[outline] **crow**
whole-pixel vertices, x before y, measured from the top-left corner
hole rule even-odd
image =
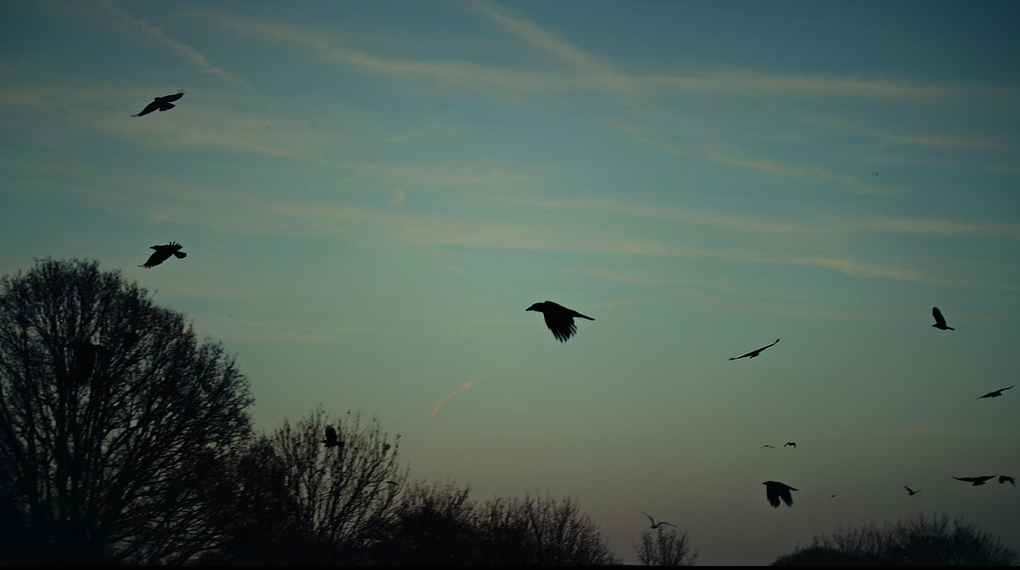
[[[1015,384],[1009,387],[990,392],[976,399],[993,398],[1002,396],[1002,392],[1009,389],[1014,388]]]
[[[954,479],[966,482],[972,483],[972,486],[980,486],[985,484],[989,480],[994,478],[996,476],[991,476],[967,477],[953,477]]]
[[[798,445],[794,442],[786,442],[788,443],[784,444],[784,447],[792,447],[796,448],[797,446]]]
[[[534,303],[525,311],[535,311],[543,313],[546,325],[552,332],[557,340],[564,342],[576,333],[576,326],[574,322],[574,317],[578,317],[593,321],[594,319],[562,306],[556,303],[547,300],[543,303]]]
[[[319,441],[324,444],[326,448],[338,447],[340,444],[336,430],[333,426],[327,426],[325,432],[326,436],[324,440]]]
[[[923,490],[913,490],[907,486],[903,486],[907,491],[910,497],[911,496],[912,496],[922,491]]]
[[[656,529],[663,525],[667,525],[675,527],[678,525],[664,521],[661,521],[657,523],[655,521],[651,516],[646,513],[642,511],[643,514],[650,520],[651,524],[650,529]]]
[[[737,357],[733,357],[729,358],[730,361],[747,357],[749,358],[753,358],[757,356],[764,350],[774,345],[780,341],[778,337],[775,342],[752,351],[745,354]]]
[[[1011,483],[1014,487],[1016,487],[1016,483],[1015,478],[1010,476],[1002,475],[1001,477],[1000,475],[998,480],[1000,484],[1003,484],[1007,482]]]
[[[767,481],[762,484],[766,486],[767,499],[774,508],[780,507],[780,499],[788,505],[792,507],[793,500],[791,492],[799,490],[782,483],[773,481]]]
[[[136,117],[143,116],[157,110],[162,111],[166,111],[175,107],[176,106],[171,103],[178,100],[183,97],[185,93],[183,89],[177,92],[177,93],[161,97],[157,97],[150,103],[139,113],[131,116]]]
[[[183,245],[174,242],[164,245],[155,245],[150,247],[154,252],[145,263],[138,267],[150,268],[154,267],[162,263],[173,255],[179,259],[183,259],[187,254],[181,251]]]
[[[933,307],[932,312],[936,322],[931,326],[942,330],[955,330],[954,328],[948,326],[944,317],[938,307]]]

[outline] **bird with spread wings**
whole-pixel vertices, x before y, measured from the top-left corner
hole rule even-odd
[[[153,101],[146,106],[141,112],[131,116],[136,117],[144,116],[157,110],[162,111],[166,111],[175,107],[175,105],[171,103],[183,97],[185,93],[183,89],[177,92],[177,93],[160,97],[155,97]]]
[[[780,482],[771,481],[767,481],[762,484],[766,486],[767,499],[774,508],[778,508],[781,500],[791,507],[793,502],[791,491],[799,490]]]
[[[942,330],[956,330],[952,327],[949,327],[944,317],[938,307],[933,307],[932,311],[934,318],[936,322],[931,326]]]
[[[543,303],[533,303],[526,311],[534,311],[543,313],[546,325],[552,332],[557,340],[564,342],[577,332],[573,317],[577,317],[593,321],[594,319],[578,312],[548,300]]]
[[[728,360],[733,360],[745,358],[755,358],[763,351],[779,342],[779,337],[774,342],[770,344],[757,349],[737,357],[732,357]]]
[[[188,255],[181,251],[182,245],[175,242],[170,242],[169,244],[163,245],[156,245],[149,247],[154,251],[146,262],[138,267],[151,268],[157,266],[173,256],[181,260]]]
[[[1002,392],[1014,388],[1015,384],[1008,387],[1004,388],[990,392],[976,399],[993,398],[1002,396]]]

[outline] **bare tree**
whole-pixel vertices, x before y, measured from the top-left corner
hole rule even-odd
[[[201,475],[208,463],[249,435],[247,408],[251,403],[247,382],[218,343],[199,343],[183,315],[154,306],[145,290],[124,282],[118,272],[101,272],[96,261],[40,261],[29,271],[0,280],[0,464],[0,496],[3,512],[16,519],[12,524],[29,539],[13,546],[12,559],[38,563],[96,563],[101,562],[184,563],[215,541],[215,533],[202,513]]]
[[[282,427],[269,437],[270,444],[286,469],[286,490],[294,505],[296,518],[316,540],[330,544],[337,562],[358,562],[358,557],[378,541],[391,520],[396,499],[406,484],[407,471],[398,464],[399,434],[391,440],[374,418],[363,425],[359,414],[348,413],[332,425],[337,433],[337,445],[326,447],[321,440],[327,429],[326,412],[318,410],[294,426],[285,421]]]
[[[654,534],[647,530],[642,533],[642,543],[634,546],[641,564],[651,566],[655,565],[662,566],[693,566],[697,564],[698,552],[694,551],[688,540],[686,531],[679,531],[674,528],[667,529],[659,525]]]

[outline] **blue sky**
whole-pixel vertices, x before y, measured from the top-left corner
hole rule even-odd
[[[1020,549],[1020,491],[996,484],[972,489],[950,477],[1020,473],[1020,390],[993,400],[975,397],[1013,383],[1020,316],[1020,50],[1017,3],[860,2],[438,1],[427,2],[3,2],[0,11],[0,272],[28,269],[36,257],[92,257],[153,292],[159,303],[189,315],[199,335],[222,340],[252,382],[256,425],[267,431],[316,409],[361,411],[401,437],[401,453],[415,478],[471,484],[476,499],[538,492],[574,496],[608,533],[615,552],[633,562],[632,542],[648,527],[641,511],[685,527],[704,564],[764,564],[838,525],[890,521],[925,511],[965,517]],[[568,343],[558,343],[529,305],[547,298],[591,316]],[[794,508],[771,509],[760,484],[769,479],[797,486]],[[189,257],[144,270],[149,245],[180,241]],[[172,111],[133,118],[152,97],[187,90]],[[727,359],[782,338],[754,361]],[[931,329],[936,304],[956,331]],[[925,491],[909,498],[902,485]]]

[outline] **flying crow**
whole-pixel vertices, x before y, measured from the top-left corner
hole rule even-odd
[[[535,311],[543,313],[546,325],[552,332],[557,340],[564,342],[576,333],[576,326],[574,322],[574,317],[582,318],[593,321],[596,320],[565,307],[551,301],[546,301],[543,303],[535,303],[529,307],[526,311]]]
[[[922,491],[923,490],[913,490],[907,486],[903,486],[907,491],[910,497],[911,496],[912,496]]]
[[[972,486],[980,486],[985,484],[989,480],[994,478],[996,476],[991,476],[967,477],[953,477],[954,479],[967,482],[972,483]]]
[[[752,351],[737,357],[732,357],[728,360],[734,360],[743,358],[747,357],[749,358],[753,358],[757,356],[764,350],[774,345],[780,341],[778,337],[775,342]]]
[[[154,252],[145,263],[138,267],[150,268],[154,267],[162,263],[173,255],[179,259],[186,257],[187,253],[180,251],[183,245],[174,242],[164,245],[155,245],[150,247]]]
[[[780,507],[780,499],[788,505],[792,507],[793,500],[790,492],[798,490],[783,483],[772,481],[767,481],[762,484],[766,486],[767,499],[774,508]]]
[[[340,444],[336,430],[333,426],[326,426],[326,436],[324,440],[319,441],[324,444],[326,448],[338,447]]]
[[[157,110],[162,111],[166,111],[175,107],[175,105],[171,103],[178,100],[183,97],[185,93],[183,89],[177,93],[161,97],[157,97],[150,103],[139,113],[131,116],[136,117],[143,116]]]
[[[784,447],[792,447],[796,448],[797,446],[798,445],[794,442],[786,442],[788,443],[784,444]]]
[[[944,317],[938,307],[933,307],[932,311],[934,318],[936,322],[931,326],[942,330],[955,330],[954,328],[948,326]]]
[[[1007,482],[1011,483],[1014,487],[1016,487],[1016,483],[1015,478],[1010,476],[1002,475],[1001,477],[1000,475],[998,480],[1000,484],[1003,484]]]
[[[1002,396],[1002,392],[1009,389],[1014,388],[1015,384],[1009,387],[990,392],[976,399],[993,398]]]

